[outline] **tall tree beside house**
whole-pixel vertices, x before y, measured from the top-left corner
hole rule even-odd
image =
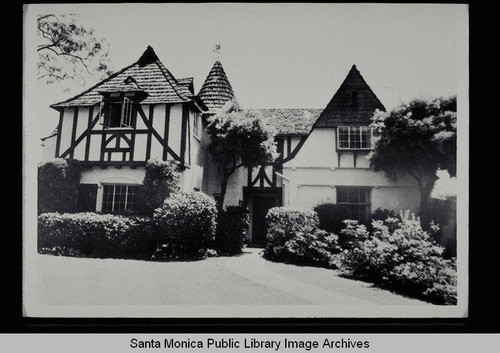
[[[228,182],[229,178],[233,175],[236,170],[241,167],[252,168],[267,164],[272,162],[277,158],[277,154],[272,132],[265,128],[255,111],[242,110],[235,101],[228,101],[218,114],[215,115],[207,128],[207,132],[210,138],[209,151],[213,154],[215,162],[221,173],[221,185],[220,198],[218,204],[218,211],[222,210]]]
[[[87,79],[101,80],[111,74],[108,65],[109,46],[105,40],[96,38],[92,28],[87,28],[77,23],[77,15],[61,15],[47,14],[38,16],[37,21],[38,44],[37,51],[39,56],[38,65],[38,79],[48,84],[70,80],[82,85],[86,83]]]
[[[456,96],[445,99],[441,98],[430,100],[415,99],[407,104],[402,105],[389,112],[376,112],[373,119],[372,127],[380,134],[370,157],[371,164],[376,171],[384,171],[388,178],[394,181],[407,174],[414,178],[420,192],[420,215],[422,226],[428,227],[432,217],[429,212],[431,193],[438,178],[436,173],[439,169],[447,171],[452,176],[456,176],[456,125],[457,121]]]

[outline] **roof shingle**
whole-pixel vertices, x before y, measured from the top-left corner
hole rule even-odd
[[[323,111],[314,125],[314,127],[335,127],[340,125],[359,124],[369,124],[376,109],[383,110],[386,109],[370,88],[354,64],[345,79],[331,100]]]
[[[214,64],[198,94],[198,95],[209,109],[208,113],[214,113],[228,101],[233,99],[235,96],[231,86],[220,61],[216,61]]]
[[[314,123],[322,111],[322,109],[307,109],[302,108],[298,109],[248,109],[255,112],[262,117],[263,124],[273,129],[276,137],[283,136],[300,136],[307,135],[310,131]]]
[[[129,77],[133,78],[137,86],[138,86],[149,95],[141,103],[147,104],[166,103],[179,103],[191,101],[192,94],[188,94],[189,90],[189,83],[186,84],[186,79],[180,82],[176,79],[160,61],[152,48],[148,46],[148,48],[137,62],[129,66],[114,74],[85,91],[65,101],[50,105],[54,108],[93,105],[101,102],[101,91],[119,91],[124,89],[124,81]]]

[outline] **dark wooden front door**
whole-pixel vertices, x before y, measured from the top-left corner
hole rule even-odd
[[[253,204],[252,206],[253,210],[252,215],[252,242],[256,245],[265,245],[266,240],[267,228],[265,220],[265,216],[270,208],[277,206],[277,198],[273,195],[253,195],[252,200]]]

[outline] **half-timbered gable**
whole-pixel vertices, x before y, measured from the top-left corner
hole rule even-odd
[[[83,167],[87,167],[82,176],[82,183],[97,185],[96,211],[107,210],[106,194],[111,192],[104,184],[114,185],[111,199],[116,193],[116,185],[134,185],[142,183],[145,163],[150,159],[177,160],[183,168],[181,179],[181,188],[187,191],[201,187],[201,182],[195,181],[201,178],[202,167],[197,158],[200,142],[192,137],[193,127],[201,114],[207,109],[203,102],[195,95],[192,78],[176,79],[161,62],[152,48],[148,47],[138,61],[128,66],[80,94],[65,101],[52,105],[60,114],[55,145],[54,157],[77,159]],[[126,187],[123,192],[128,195],[130,188]]]
[[[106,166],[112,165],[131,166],[144,165],[147,160],[154,158],[165,160],[174,159],[186,166],[190,165],[190,141],[189,134],[194,114],[198,114],[204,111],[204,105],[193,93],[192,78],[177,80],[159,60],[150,46],[137,62],[112,75],[88,90],[74,97],[51,106],[60,112],[60,118],[56,146],[55,157],[79,159],[84,164]]]
[[[368,156],[373,147],[373,134],[369,125],[376,110],[386,110],[354,65],[335,94],[316,120],[307,136],[294,154],[283,165],[283,174],[287,190],[284,194],[284,203],[306,207],[312,207],[322,202],[330,202],[348,205],[353,211],[352,217],[360,219],[368,217],[370,211],[380,207],[395,210],[407,209],[416,210],[418,203],[418,190],[411,180],[407,179],[394,183],[388,180],[382,172],[375,172],[370,166]]]

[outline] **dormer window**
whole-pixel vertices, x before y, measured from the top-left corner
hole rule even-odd
[[[100,122],[105,128],[128,128],[132,127],[132,122],[133,102],[137,102],[144,99],[149,95],[137,83],[135,79],[131,76],[129,76],[122,82],[115,83],[98,91],[103,97],[101,101],[101,108],[100,106],[101,118]]]
[[[101,101],[101,124],[106,128],[111,128],[132,127],[132,113],[133,107],[131,99],[120,95],[114,98],[112,93],[108,98]]]
[[[337,130],[337,148],[340,149],[352,150],[355,149],[368,150],[372,148],[372,130],[367,126],[340,126]]]

